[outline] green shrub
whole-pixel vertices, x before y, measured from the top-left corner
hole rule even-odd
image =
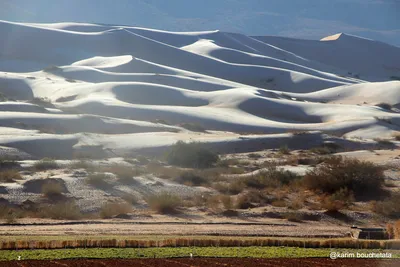
[[[340,157],[331,157],[323,163],[317,166],[312,170],[308,171],[305,176],[303,182],[306,188],[316,191],[321,191],[325,193],[332,194],[344,188],[346,188],[354,193],[355,198],[366,196],[374,196],[381,190],[384,183],[384,171],[382,167],[378,166],[371,162],[363,161],[356,159],[351,159]]]
[[[167,214],[176,213],[181,205],[182,205],[182,200],[177,196],[170,193],[163,192],[165,193],[163,193],[151,195],[146,198],[146,201],[150,208],[155,211],[162,214]]]
[[[58,163],[54,160],[49,158],[43,158],[42,160],[35,162],[33,166],[36,171],[42,171],[52,169],[58,169],[59,167]]]
[[[218,162],[219,156],[215,153],[205,148],[198,143],[187,143],[180,141],[171,147],[167,153],[166,157],[169,164],[183,167],[196,168],[207,168],[211,167]]]

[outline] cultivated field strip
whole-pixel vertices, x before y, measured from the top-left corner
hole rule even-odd
[[[127,260],[121,259],[83,259],[48,261],[40,260],[0,262],[0,267],[21,267],[25,266],[36,267],[42,266],[49,267],[58,267],[62,266],[69,267],[93,267],[124,266],[128,267],[132,266],[139,267],[217,267],[221,266],[228,267],[252,267],[256,266],[273,267],[283,267],[287,266],[294,267],[311,267],[328,266],[377,267],[393,267],[400,266],[400,260],[352,259],[340,259],[332,260],[328,258],[320,258],[302,259],[296,258],[290,259],[286,258],[274,259],[250,259],[228,258],[192,258],[178,258],[174,259],[131,259]]]
[[[193,238],[178,238],[176,239],[148,240],[125,240],[111,239],[99,240],[93,239],[71,240],[50,240],[30,241],[26,240],[12,241],[0,241],[0,250],[36,249],[56,249],[79,248],[133,248],[180,247],[250,247],[254,246],[265,247],[288,247],[311,248],[342,248],[365,249],[400,249],[400,241],[396,240],[384,240],[386,241],[370,240],[338,239],[317,239],[311,240],[281,239],[283,240],[265,238],[244,240],[237,238],[228,239],[224,238],[219,239]]]

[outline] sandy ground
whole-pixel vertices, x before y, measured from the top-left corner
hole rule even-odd
[[[181,222],[184,220],[168,221],[159,221],[155,220],[147,221],[117,221],[119,220],[86,223],[68,224],[64,225],[56,224],[34,225],[8,226],[0,225],[0,234],[6,236],[41,236],[48,235],[63,236],[74,235],[78,236],[93,235],[91,236],[118,235],[131,236],[138,235],[183,235],[187,236],[194,235],[222,235],[245,236],[280,236],[303,237],[338,237],[345,236],[350,229],[348,226],[342,226],[326,223],[311,222],[301,223],[295,223],[284,220],[276,220],[272,219],[253,221],[230,220],[224,219],[222,220],[216,220],[212,223],[208,223],[199,221],[195,222]],[[34,220],[35,222],[40,223],[40,220]],[[53,220],[52,224],[57,223]]]

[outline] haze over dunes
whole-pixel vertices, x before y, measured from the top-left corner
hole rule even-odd
[[[383,43],[342,33],[316,41],[267,36],[253,36],[217,31],[193,32],[170,32],[134,27],[71,23],[35,24],[0,21],[0,90],[3,100],[0,104],[1,146],[17,148],[34,156],[69,157],[75,150],[85,146],[101,146],[106,151],[111,150],[118,154],[133,150],[165,147],[179,140],[193,140],[215,144],[221,151],[252,150],[276,147],[288,142],[295,148],[304,148],[330,138],[328,134],[334,134],[338,138],[357,137],[367,143],[376,138],[389,138],[400,129],[400,48]],[[308,137],[293,135],[292,131],[312,131]]]

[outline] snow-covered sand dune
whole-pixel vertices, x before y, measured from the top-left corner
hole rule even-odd
[[[218,31],[194,32],[170,32],[134,27],[71,23],[35,24],[0,21],[0,91],[2,100],[0,108],[0,145],[15,147],[37,156],[44,156],[50,148],[36,154],[38,145],[57,144],[62,148],[57,155],[57,145],[52,147],[52,156],[70,155],[73,147],[101,145],[116,151],[164,147],[180,140],[195,140],[210,143],[224,151],[257,149],[277,147],[277,143],[287,142],[295,146],[292,141],[299,138],[287,133],[293,131],[318,131],[351,137],[365,138],[367,143],[374,138],[389,138],[400,129],[400,52],[400,48],[354,36],[340,34],[315,41],[266,36],[256,37]],[[326,136],[317,134],[317,139],[308,138],[300,147],[310,146],[323,141]],[[207,131],[193,132],[185,124],[198,124]],[[255,132],[260,134],[255,141],[244,136]],[[375,106],[384,102],[388,104],[385,108]]]

